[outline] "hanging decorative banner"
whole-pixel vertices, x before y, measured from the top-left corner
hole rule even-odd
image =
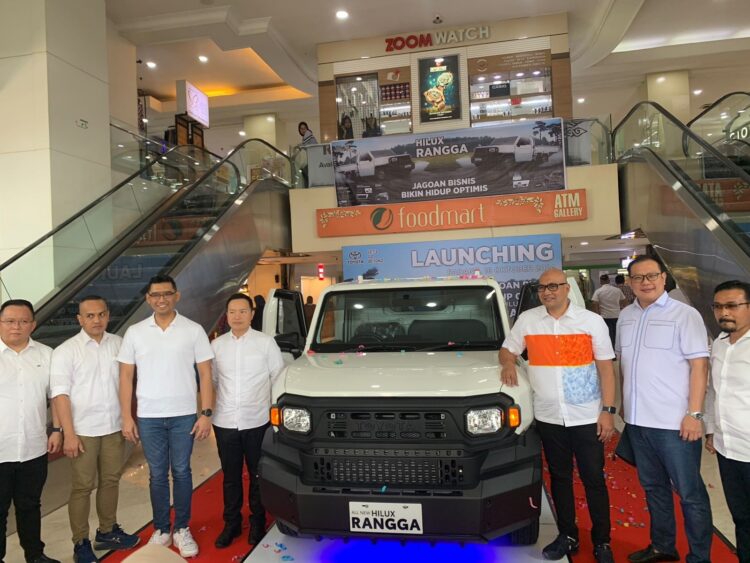
[[[558,117],[473,128],[405,135],[391,135],[333,142],[331,146],[338,207],[448,199],[557,190],[565,188],[565,170],[562,121]]]
[[[317,232],[319,237],[331,237],[436,231],[573,221],[587,220],[586,189],[570,190],[478,198],[347,208],[316,209]]]

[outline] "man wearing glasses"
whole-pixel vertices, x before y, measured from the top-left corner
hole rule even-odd
[[[122,416],[122,431],[125,438],[134,443],[141,439],[149,468],[154,531],[148,542],[168,546],[174,542],[182,557],[194,557],[200,551],[189,529],[193,488],[190,461],[194,439],[203,440],[210,435],[213,398],[213,389],[211,377],[211,361],[214,355],[205,332],[200,325],[178,314],[175,307],[181,296],[170,276],[154,276],[149,283],[145,299],[155,314],[127,329],[118,357],[120,364],[120,400]],[[137,425],[131,414],[133,383],[136,366],[139,371],[136,389],[137,407]],[[170,491],[168,475],[171,467],[175,516],[173,535],[170,524]],[[196,417],[196,366],[200,379],[201,412]]]
[[[694,308],[670,298],[665,290],[666,274],[661,263],[651,256],[640,256],[629,264],[628,271],[636,300],[621,312],[617,327],[616,350],[620,357],[620,368],[623,379],[623,412],[627,432],[632,444],[640,482],[645,492],[650,518],[650,545],[628,556],[630,562],[680,561],[675,544],[676,527],[673,500],[673,487],[681,500],[690,552],[685,560],[689,563],[709,563],[712,535],[712,521],[708,495],[700,473],[703,403],[706,391],[708,362],[707,333],[700,314]]]
[[[592,522],[591,534],[596,562],[610,563],[614,561],[610,543],[610,520],[609,499],[604,474],[604,444],[614,432],[615,394],[614,355],[608,329],[602,317],[570,302],[568,296],[570,290],[563,271],[551,268],[541,275],[537,289],[543,305],[522,313],[504,342],[499,354],[502,384],[512,386],[517,385],[516,361],[524,350],[528,351],[528,371],[534,399],[534,415],[550,471],[559,535],[554,541],[543,549],[544,559],[558,560],[579,550],[579,534],[576,522],[573,486],[573,463],[574,457],[584,486]]]
[[[735,524],[738,560],[742,563],[750,563],[750,438],[746,430],[750,415],[750,284],[736,280],[722,283],[715,288],[713,308],[715,317],[723,333],[714,341],[711,351],[711,375],[706,404],[706,449],[717,457],[725,498]]]
[[[47,399],[49,391],[51,348],[33,340],[30,336],[36,326],[32,304],[25,300],[16,299],[7,301],[0,306],[0,415],[0,562],[6,554],[6,529],[8,512],[12,500],[14,505],[19,539],[27,563],[60,563],[43,554],[44,544],[41,540],[41,493],[47,477],[48,465],[47,453],[59,452],[62,442],[56,410],[52,410],[54,428],[47,438]]]
[[[215,357],[212,371],[217,392],[214,428],[223,474],[224,528],[215,541],[216,548],[226,548],[241,534],[242,522],[241,512],[243,501],[243,466],[246,465],[250,476],[249,492],[250,524],[249,543],[257,545],[265,534],[266,512],[261,500],[258,472],[262,441],[268,427],[272,385],[278,378],[284,365],[280,349],[272,337],[252,329],[253,307],[251,299],[246,294],[238,293],[229,298],[226,309],[227,321],[232,330],[212,341]]]

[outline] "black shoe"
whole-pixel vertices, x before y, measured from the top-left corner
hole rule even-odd
[[[256,545],[260,543],[264,537],[266,533],[264,524],[251,524],[250,533],[249,531],[248,540],[249,544]]]
[[[237,526],[233,526],[225,525],[222,531],[215,541],[215,547],[222,549],[228,547],[233,541],[233,540],[241,535],[241,527]]]
[[[30,559],[27,560],[27,563],[62,563],[58,560],[56,560],[48,557],[42,553],[42,554],[34,558]]]
[[[560,534],[555,540],[544,548],[542,553],[544,558],[550,560],[557,560],[561,559],[567,555],[577,553],[579,549],[579,541],[563,534]]]
[[[140,540],[139,536],[135,534],[128,534],[115,522],[110,532],[105,533],[97,529],[94,544],[94,548],[98,550],[109,550],[130,549],[136,546]]]
[[[97,563],[100,561],[93,552],[90,540],[87,538],[80,541],[74,545],[74,563]]]
[[[680,561],[680,556],[676,553],[668,553],[657,551],[651,544],[648,547],[642,550],[632,553],[628,556],[628,560],[633,563],[646,563],[666,561]]]
[[[605,543],[606,544],[599,544],[595,545],[593,552],[595,558],[597,563],[614,563],[614,558],[612,550],[610,545]]]

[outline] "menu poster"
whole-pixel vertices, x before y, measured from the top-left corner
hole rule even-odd
[[[461,118],[461,110],[459,76],[459,65],[458,54],[448,56],[418,60],[420,95],[420,122],[424,123]]]

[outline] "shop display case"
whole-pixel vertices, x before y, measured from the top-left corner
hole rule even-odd
[[[380,122],[379,124],[380,108],[378,82],[378,74],[364,74],[360,75],[336,77],[336,96],[338,139],[357,138],[380,135]],[[351,122],[351,130],[347,125]]]

